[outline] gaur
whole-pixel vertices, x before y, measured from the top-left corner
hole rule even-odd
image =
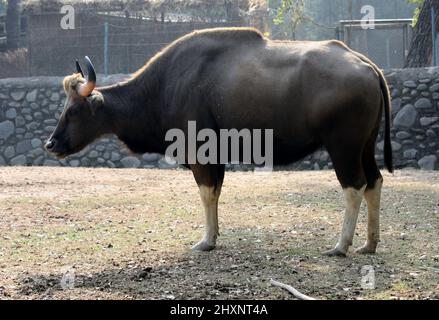
[[[380,199],[383,180],[375,159],[375,149],[381,121],[384,113],[384,161],[389,172],[393,170],[390,131],[391,116],[389,91],[381,70],[367,58],[338,41],[271,41],[253,28],[220,28],[195,31],[176,40],[156,55],[129,79],[113,85],[96,88],[96,73],[90,60],[86,58],[87,74],[85,78],[79,65],[75,74],[66,77],[63,83],[67,98],[58,125],[46,143],[46,149],[60,158],[76,153],[103,135],[114,134],[134,153],[164,153],[171,142],[165,141],[166,132],[176,127],[186,132],[189,121],[196,121],[197,129],[209,128],[217,132],[222,129],[273,129],[273,148],[274,166],[292,163],[324,147],[328,152],[345,195],[346,209],[340,238],[334,249],[325,254],[345,256],[352,243],[361,202],[364,196],[368,207],[368,227],[366,244],[356,251],[362,253],[375,253],[380,234],[379,223]],[[196,163],[188,165],[198,184],[206,218],[205,236],[193,249],[207,251],[215,248],[219,232],[217,208],[225,173],[225,163],[207,164]]]

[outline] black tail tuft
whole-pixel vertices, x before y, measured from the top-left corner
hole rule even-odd
[[[385,165],[389,172],[393,173],[394,170],[393,165],[393,154],[391,140],[390,136],[391,124],[391,106],[390,95],[388,87],[385,79],[383,74],[379,69],[380,84],[382,92],[383,98],[385,118],[385,126],[384,149],[384,159]]]

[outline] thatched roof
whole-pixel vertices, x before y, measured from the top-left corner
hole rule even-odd
[[[267,7],[267,0],[22,0],[22,5],[24,9],[36,11],[46,11],[59,8],[60,4],[69,4],[83,8],[109,9],[132,10],[147,10],[165,8],[169,10],[194,9],[205,7],[224,7],[226,1],[233,4],[245,12],[262,8]]]

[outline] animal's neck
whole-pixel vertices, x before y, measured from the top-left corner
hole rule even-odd
[[[109,87],[101,88],[100,90],[104,98],[103,110],[110,126],[109,132],[114,134],[131,149],[134,153],[157,152],[161,152],[158,134],[158,124],[156,110],[158,102],[158,90],[151,90],[147,83],[142,83],[139,81],[132,80],[127,82],[117,84]]]

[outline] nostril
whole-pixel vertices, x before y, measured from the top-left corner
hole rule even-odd
[[[45,145],[45,148],[50,151],[51,150],[52,150],[55,145],[55,140],[53,139],[51,139],[47,141]]]

